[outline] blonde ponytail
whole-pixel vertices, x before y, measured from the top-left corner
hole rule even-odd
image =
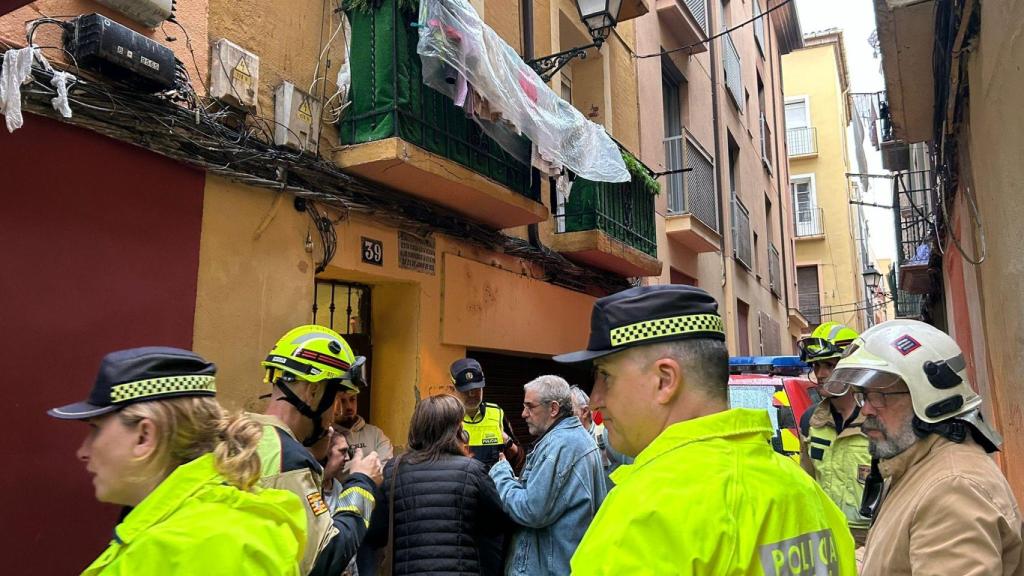
[[[262,426],[254,420],[241,413],[223,415],[218,426],[216,443],[213,450],[218,471],[226,478],[229,483],[243,490],[251,490],[261,476],[261,464],[258,452],[258,446],[262,436]]]
[[[262,425],[241,413],[227,414],[214,398],[193,396],[149,401],[128,405],[118,415],[126,425],[133,425],[144,419],[151,419],[158,431],[157,448],[147,458],[147,470],[153,474],[167,475],[175,468],[208,453],[213,453],[217,469],[231,485],[243,490],[251,490],[261,476],[261,465],[258,453],[258,446],[262,436]]]

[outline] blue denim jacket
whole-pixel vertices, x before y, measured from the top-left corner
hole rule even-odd
[[[558,422],[542,437],[528,457],[521,478],[517,479],[507,461],[501,461],[489,472],[495,482],[503,507],[512,519],[523,526],[513,536],[505,569],[506,575],[536,576],[544,574],[561,575],[570,574],[570,560],[607,492],[601,457],[594,441],[574,415]]]

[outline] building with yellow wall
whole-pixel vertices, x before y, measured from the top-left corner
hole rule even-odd
[[[866,328],[863,239],[864,228],[861,211],[850,204],[853,191],[847,175],[851,170],[846,138],[851,116],[848,94],[849,80],[842,31],[832,30],[804,35],[804,47],[783,57],[787,140],[796,256],[799,308],[812,326],[829,321],[840,322],[860,331]]]

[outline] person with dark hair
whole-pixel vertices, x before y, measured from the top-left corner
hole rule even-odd
[[[593,363],[595,383],[590,399],[591,409],[600,410],[612,446],[636,461],[618,468],[611,476],[615,484],[572,557],[571,572],[584,575],[639,574],[713,575],[726,574],[827,574],[841,576],[856,574],[853,540],[843,514],[815,482],[792,460],[777,453],[771,448],[772,426],[766,411],[728,408],[728,359],[723,322],[717,311],[717,302],[704,290],[683,284],[637,287],[599,299],[594,305],[588,349],[553,358],[562,363]]]
[[[390,544],[392,572],[396,576],[412,574],[457,575],[473,574],[494,575],[501,573],[500,538],[508,523],[493,483],[482,463],[472,457],[468,445],[468,434],[461,425],[466,409],[459,399],[449,394],[424,398],[415,408],[408,435],[408,452],[392,459],[385,468],[381,499],[373,513],[366,543],[379,548]]]
[[[261,466],[257,450],[262,426],[243,414],[227,414],[216,401],[216,366],[191,351],[165,347],[147,347],[112,352],[104,357],[88,400],[52,409],[47,414],[58,419],[87,421],[91,429],[76,454],[92,477],[97,500],[131,508],[116,527],[109,548],[84,570],[83,575],[115,574],[144,576],[174,574],[297,576],[306,535],[306,520],[299,498],[288,491],[257,488]]]

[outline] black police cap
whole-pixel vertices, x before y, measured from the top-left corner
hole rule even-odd
[[[596,300],[592,311],[591,328],[587,349],[553,357],[556,362],[571,364],[586,362],[633,347],[663,342],[702,338],[725,340],[724,325],[714,298],[704,290],[693,286],[669,284],[631,288]]]

